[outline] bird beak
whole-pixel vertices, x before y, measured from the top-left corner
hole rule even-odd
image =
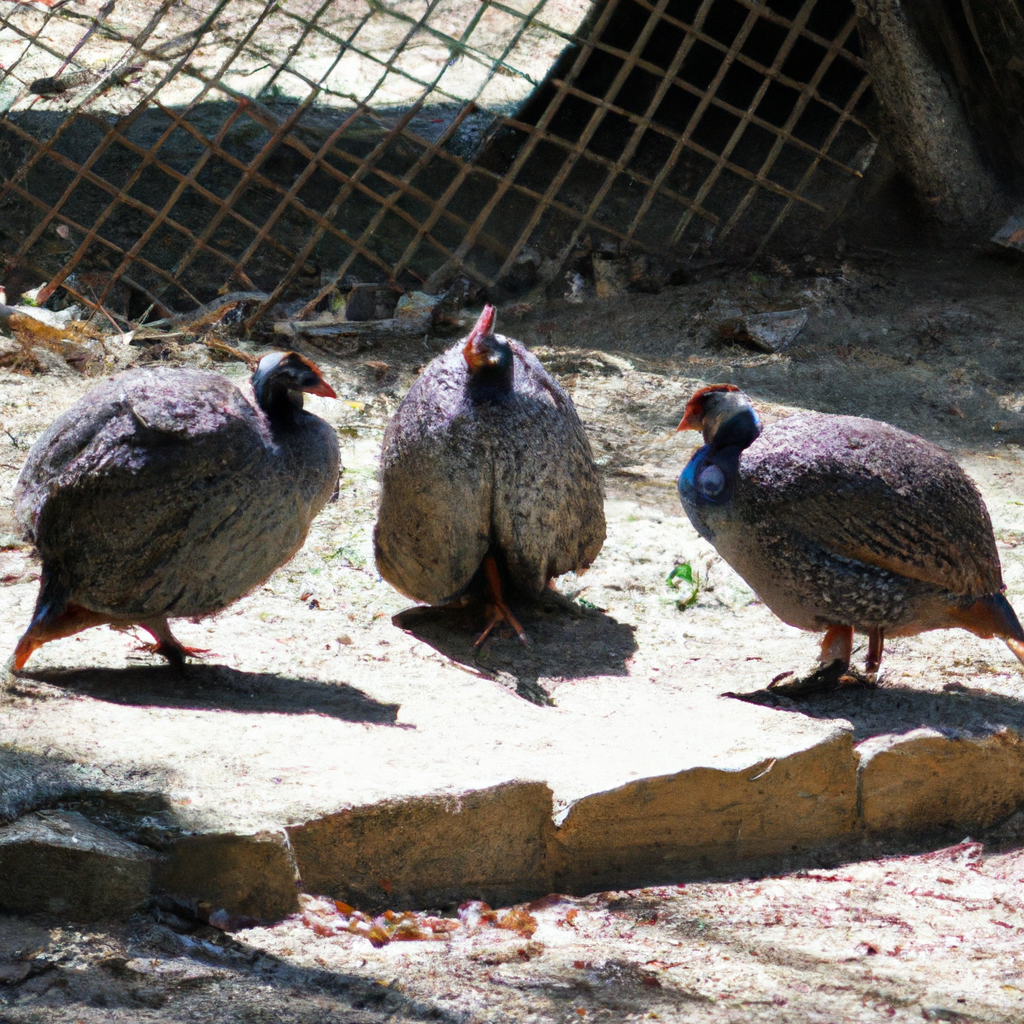
[[[303,388],[304,392],[314,395],[331,398],[337,398],[335,391],[322,376],[318,374],[319,382],[315,385]]]
[[[687,430],[702,430],[703,412],[701,405],[691,400],[686,407],[684,415],[677,428],[677,432]]]
[[[482,312],[467,341],[474,340],[479,337],[486,336],[493,333],[493,329],[496,311],[494,306],[490,304],[486,304]]]

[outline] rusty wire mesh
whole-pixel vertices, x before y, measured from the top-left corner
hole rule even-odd
[[[372,280],[437,292],[461,275],[480,285],[514,290],[558,281],[577,252],[647,252],[682,259],[719,250],[757,252],[784,227],[792,240],[813,237],[835,218],[874,152],[869,79],[860,56],[851,0],[320,0],[110,0],[106,3],[0,2],[0,251],[9,271],[46,281],[45,296],[61,287],[78,301],[135,315],[147,307],[166,315],[236,290],[266,294],[252,318],[287,297],[307,313],[341,284]]]

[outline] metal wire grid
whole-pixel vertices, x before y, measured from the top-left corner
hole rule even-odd
[[[207,6],[195,28],[159,42],[174,0],[165,0],[135,27],[117,27],[113,2],[84,19],[86,31],[70,50],[51,43],[53,26],[72,17],[62,6],[41,11],[23,2],[0,12],[0,28],[22,43],[19,55],[3,69],[0,85],[18,83],[0,127],[24,145],[29,156],[0,185],[0,211],[18,199],[36,215],[12,260],[29,263],[57,225],[78,242],[48,279],[46,294],[62,286],[78,300],[99,308],[123,279],[165,313],[184,299],[195,306],[218,288],[258,289],[251,270],[257,263],[275,272],[270,292],[253,319],[299,284],[312,294],[299,316],[308,315],[341,281],[373,278],[436,290],[458,272],[488,287],[504,280],[524,250],[541,239],[558,241],[546,274],[554,279],[581,240],[665,252],[710,236],[720,245],[751,210],[774,198],[773,216],[760,233],[761,248],[797,206],[827,218],[835,213],[810,188],[823,167],[854,181],[869,157],[874,135],[861,115],[870,81],[857,52],[853,7],[830,0],[692,0],[610,0],[572,32],[541,17],[557,0],[543,0],[523,9],[487,0],[446,11],[445,0],[428,0],[418,18],[373,0],[348,4],[348,32],[337,31],[338,0],[312,4],[223,0]],[[489,130],[510,132],[522,141],[506,166],[494,167],[486,143],[466,159],[450,144],[479,112],[499,74],[551,93],[538,117],[522,120],[522,111],[495,118]],[[57,64],[46,82],[59,84],[72,59],[100,39],[120,50],[68,104],[55,131],[34,133],[26,113],[49,101],[18,67],[41,52]],[[538,29],[576,47],[544,83],[519,53],[525,34]],[[381,72],[359,95],[332,87],[332,72],[353,53]],[[259,59],[271,73],[257,95],[247,94],[225,80],[242,59]],[[425,37],[445,48],[432,76],[419,75],[402,63],[411,46]],[[373,19],[387,19],[403,30],[386,56],[360,41]],[[59,148],[72,125],[83,122],[93,126],[100,139],[83,159]],[[69,215],[77,191],[90,186],[109,199],[86,225]],[[473,93],[447,88],[444,76],[457,60],[472,61],[480,71]],[[131,73],[147,69],[149,80],[131,90],[132,107],[115,118],[105,106]],[[115,182],[96,169],[114,145],[133,155],[131,173]],[[419,92],[400,111],[375,100],[395,75]],[[475,35],[489,12],[498,12],[511,27],[497,45],[477,46]],[[129,245],[105,229],[127,209],[148,222]],[[199,149],[186,171],[160,152],[180,132]],[[243,154],[227,140],[249,121],[267,135],[257,153]],[[54,167],[65,172],[62,192],[43,198],[31,186],[33,173]],[[165,177],[169,190],[160,207],[131,193],[153,171]],[[444,101],[456,106],[441,131],[429,137],[416,118]],[[147,146],[131,138],[132,127],[155,110],[166,126]],[[183,201],[201,201],[214,212],[200,229],[173,215]],[[310,43],[332,55],[317,78],[304,73],[298,58]],[[283,145],[304,165],[287,183],[268,166]],[[306,93],[285,112],[266,99],[286,77],[292,94],[299,82]],[[102,285],[87,296],[78,287],[77,269],[89,266],[107,268]],[[361,153],[347,143],[356,125],[367,120],[378,128],[373,145]],[[315,175],[326,175],[334,195],[318,208],[303,194]],[[758,79],[743,105],[727,86],[737,67]],[[238,175],[232,189],[214,188],[200,180],[213,163]],[[197,111],[214,100],[226,107],[216,132],[198,126]],[[173,262],[156,258],[153,239],[169,229],[181,250]],[[310,144],[309,122],[326,108],[337,116],[318,146]],[[218,28],[233,13],[246,13],[247,29],[225,46]],[[785,117],[761,112],[772,89],[794,93]],[[775,172],[783,156],[804,157],[799,179],[787,186]],[[770,62],[749,44],[767,25],[779,30]],[[755,130],[772,141],[753,168],[743,148]],[[700,177],[687,192],[677,185],[679,163],[697,158]],[[679,95],[693,101],[685,123],[677,127],[664,111]],[[658,64],[651,44],[668,31],[680,43]],[[258,224],[247,212],[254,189],[272,200]],[[712,140],[702,128],[722,114],[733,120],[732,130]],[[340,258],[326,269],[312,258],[326,237]],[[187,103],[175,105],[168,94],[182,77],[195,85]],[[798,77],[789,69],[796,49],[809,43],[817,59],[803,60]],[[358,230],[344,230],[338,215],[359,200]],[[218,37],[215,66],[196,59],[197,50]],[[604,209],[624,184],[630,199],[609,217]],[[725,209],[712,195],[725,178],[734,186]],[[270,28],[279,41],[293,31],[288,46],[268,46],[258,38]],[[801,130],[802,118],[813,107],[819,137]],[[836,65],[844,69],[841,89],[825,80]],[[836,140],[852,131],[855,138],[834,155]],[[601,134],[614,122],[612,154]],[[594,76],[595,59],[616,70]],[[581,170],[584,189],[568,187]],[[662,145],[652,166],[651,140]],[[832,123],[821,131],[822,111]],[[647,89],[632,88],[640,75]]]

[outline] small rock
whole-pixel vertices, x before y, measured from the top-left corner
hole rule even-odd
[[[808,315],[805,308],[756,314],[748,314],[723,322],[719,326],[719,333],[721,337],[736,341],[767,353],[775,353],[783,351],[789,347],[806,325]]]
[[[629,257],[619,257],[610,259],[594,258],[593,267],[595,282],[595,291],[597,298],[602,299],[612,298],[626,293],[630,284],[631,272],[631,263]]]
[[[15,985],[27,979],[34,966],[28,962],[22,961],[13,963],[7,962],[0,962],[0,985]]]

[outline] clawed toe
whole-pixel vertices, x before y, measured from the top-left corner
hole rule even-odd
[[[842,688],[853,687],[873,688],[877,685],[875,673],[866,674],[852,668],[841,659],[836,659],[829,663],[804,676],[799,676],[793,672],[787,672],[775,677],[766,688],[768,692],[793,699],[798,699],[815,694],[831,692]]]
[[[474,643],[474,648],[479,649],[498,624],[504,622],[510,625],[524,645],[529,646],[530,642],[523,628],[505,603],[501,600],[500,604],[489,605],[490,612],[488,624],[482,633]]]
[[[165,658],[171,667],[177,671],[182,672],[187,668],[186,658],[201,659],[214,653],[209,649],[204,649],[183,645],[172,637],[169,639],[162,637],[154,642],[140,642],[136,648],[137,651],[159,655]]]

